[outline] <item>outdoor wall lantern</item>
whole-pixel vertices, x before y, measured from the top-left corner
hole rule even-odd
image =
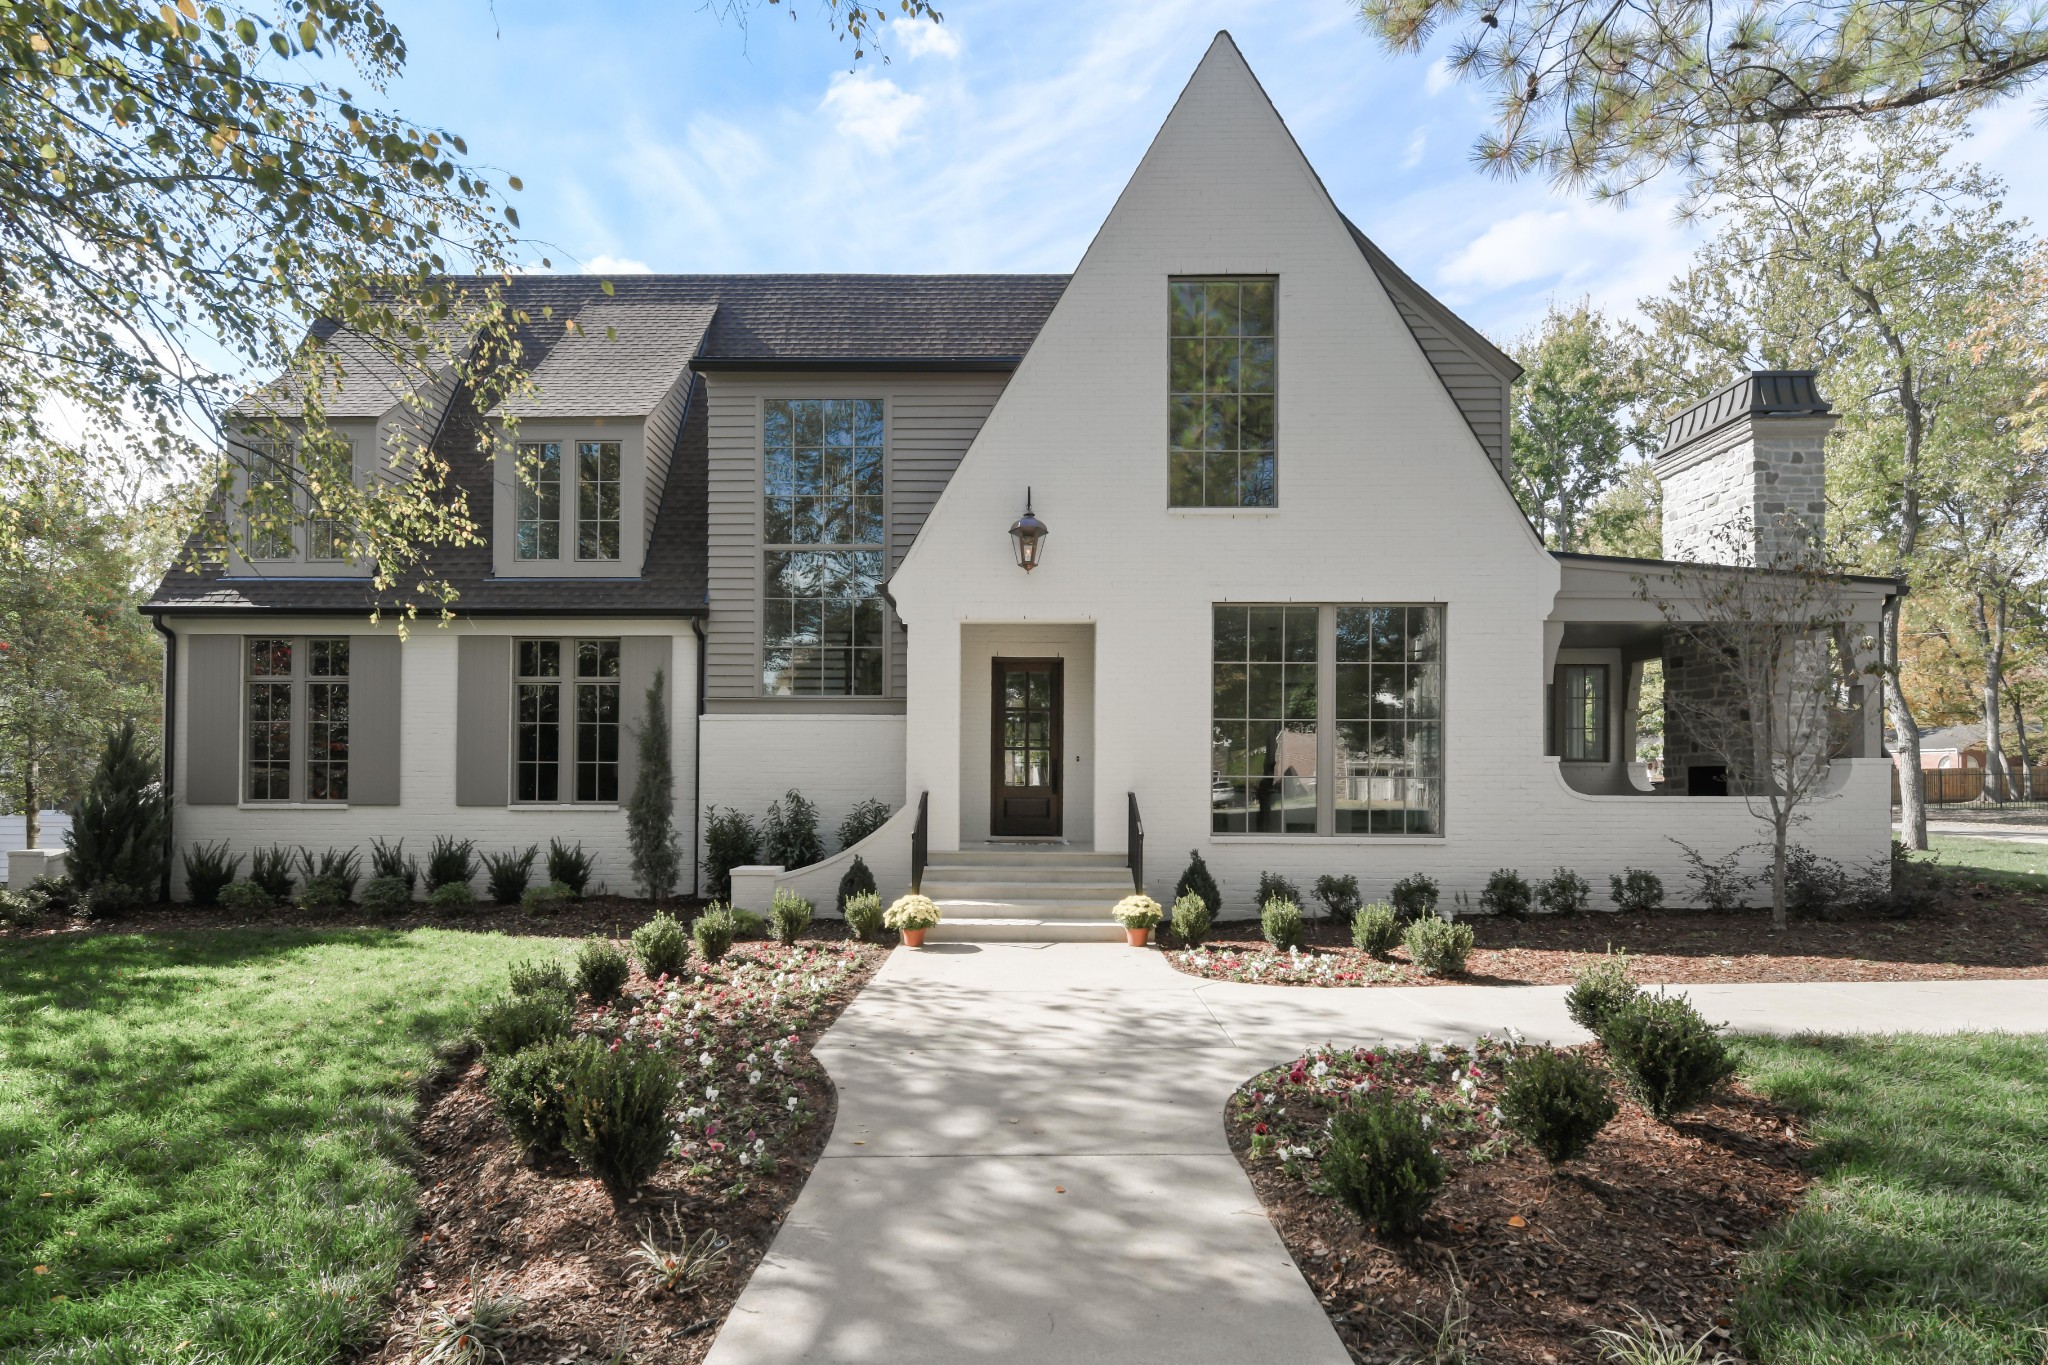
[[[1027,505],[1025,513],[1012,525],[1009,532],[1015,543],[1017,564],[1028,573],[1038,565],[1041,555],[1043,542],[1049,533],[1048,527],[1031,511],[1031,492],[1027,486]]]

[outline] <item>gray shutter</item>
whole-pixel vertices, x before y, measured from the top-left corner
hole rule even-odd
[[[512,636],[459,636],[456,735],[456,805],[507,807],[510,793],[509,754]]]
[[[621,740],[619,790],[621,803],[630,802],[638,772],[638,738],[646,717],[646,695],[658,670],[663,673],[671,711],[672,738],[675,682],[672,660],[673,638],[669,636],[626,636],[621,639],[621,714],[623,721]]]
[[[244,643],[240,635],[199,634],[183,637],[187,661],[185,698],[186,756],[184,799],[188,805],[237,805],[240,792],[240,750],[243,697],[241,667]]]
[[[350,701],[349,804],[387,806],[400,804],[399,754],[402,642],[394,635],[357,635],[350,638]]]

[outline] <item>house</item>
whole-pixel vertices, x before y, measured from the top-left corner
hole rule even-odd
[[[1410,872],[1475,892],[1493,869],[1574,867],[1598,886],[1627,864],[1683,887],[1680,840],[1714,857],[1758,839],[1757,817],[1709,760],[1674,750],[1658,788],[1630,775],[1640,677],[1651,659],[1683,686],[1671,631],[1642,588],[1659,563],[1546,551],[1505,480],[1511,360],[1407,276],[1335,205],[1229,37],[1218,36],[1071,276],[770,276],[520,277],[535,392],[518,400],[519,475],[476,454],[485,412],[430,376],[432,440],[489,526],[484,543],[436,553],[460,595],[452,625],[372,623],[366,566],[318,559],[319,537],[243,549],[218,571],[170,573],[149,605],[172,642],[171,726],[177,843],[347,845],[455,833],[491,848],[580,839],[614,888],[629,885],[623,813],[648,683],[668,679],[679,816],[694,861],[709,807],[758,812],[791,787],[819,803],[827,830],[858,800],[880,797],[897,812],[877,834],[811,869],[752,869],[735,880],[743,901],[792,885],[824,906],[855,851],[892,891],[916,881],[947,904],[951,933],[1091,937],[1133,881],[1164,901],[1194,848],[1221,882],[1225,915],[1249,914],[1259,873],[1355,873],[1368,897]],[[1817,522],[1828,411],[1807,373],[1748,376],[1675,420],[1661,458],[1666,546],[1708,559],[1718,531],[1788,512]],[[1888,841],[1888,772],[1873,707],[1863,707],[1801,841],[1845,862],[1877,857]],[[1892,583],[1856,581],[1855,620],[1873,624]],[[375,441],[377,394],[347,418]]]

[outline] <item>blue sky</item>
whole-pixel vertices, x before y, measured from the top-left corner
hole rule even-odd
[[[1341,207],[1418,279],[1497,339],[1508,340],[1540,318],[1548,299],[1585,296],[1622,313],[1679,269],[1694,237],[1671,220],[1676,185],[1658,186],[1627,210],[1577,201],[1535,182],[1501,183],[1471,169],[1466,151],[1487,120],[1480,98],[1427,59],[1384,56],[1342,0],[1104,0],[1065,8],[1034,0],[952,0],[942,26],[893,24],[886,43],[892,62],[860,62],[826,29],[816,0],[760,7],[744,29],[692,5],[501,0],[386,0],[412,51],[407,74],[388,96],[399,109],[463,133],[475,156],[524,177],[519,209],[528,232],[548,243],[556,267],[677,271],[1064,271],[1072,268],[1217,28],[1229,28]],[[2031,100],[2020,99],[1980,117],[1971,152],[2008,180],[2012,209],[2048,222],[2048,177]]]

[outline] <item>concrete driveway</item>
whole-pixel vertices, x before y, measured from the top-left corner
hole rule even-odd
[[[896,952],[821,1041],[817,1054],[838,1085],[839,1115],[824,1155],[712,1348],[710,1365],[782,1365],[786,1362],[1120,1362],[1133,1365],[1263,1361],[1340,1365],[1349,1358],[1226,1146],[1221,1111],[1230,1092],[1251,1075],[1327,1038],[1359,1043],[1462,1041],[1512,1025],[1538,1040],[1582,1041],[1555,987],[1298,988],[1203,982],[1172,970],[1158,953],[1094,944],[956,944]],[[2048,982],[1941,982],[1687,987],[1705,1013],[1745,1031],[2048,1031]]]

